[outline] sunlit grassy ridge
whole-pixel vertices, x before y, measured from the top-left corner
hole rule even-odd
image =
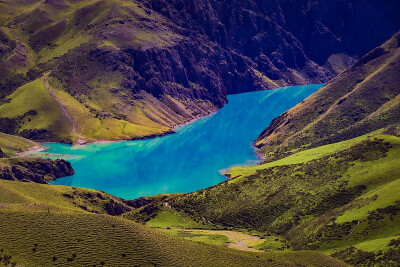
[[[316,159],[339,152],[345,149],[347,149],[365,139],[373,137],[383,133],[385,131],[382,129],[376,131],[359,137],[336,143],[328,145],[321,146],[296,153],[282,159],[271,162],[249,167],[236,167],[231,169],[227,174],[229,177],[234,178],[238,176],[242,177],[256,173],[257,170],[261,170],[270,167],[287,165],[294,164],[304,163],[314,159]],[[236,179],[231,182],[235,182],[239,179]]]
[[[345,266],[344,264],[332,258],[313,252],[281,253],[255,253],[247,252],[185,240],[161,232],[120,217],[106,215],[105,205],[112,200],[121,204],[121,200],[94,190],[76,189],[72,187],[44,185],[6,181],[0,181],[0,245],[0,249],[8,255],[12,255],[12,260],[23,266],[84,266],[89,265],[104,266],[155,266],[186,266],[190,265],[207,266],[214,264],[221,266],[295,266],[307,264],[318,266]],[[218,240],[226,240],[221,236],[213,235],[212,239],[218,244]],[[101,214],[91,213],[84,210],[91,210]]]
[[[60,211],[63,210],[70,212],[82,212],[83,210],[87,210],[98,213],[107,213],[106,204],[111,201],[127,207],[127,205],[123,203],[121,199],[112,196],[98,191],[86,189],[81,189],[64,186],[55,186],[32,183],[17,182],[11,181],[0,180],[0,188],[1,192],[0,197],[0,202],[7,205],[14,210],[19,210],[19,208],[23,208],[25,204],[39,203],[37,209],[39,210],[46,211],[55,209]]]
[[[38,79],[19,88],[9,96],[6,99],[8,102],[0,106],[0,118],[2,118],[4,122],[1,128],[2,131],[6,131],[22,135],[36,137],[36,139],[46,138],[49,140],[54,140],[57,138],[68,139],[71,134],[72,136],[71,130],[67,120],[63,115],[60,107],[43,85],[42,79]]]
[[[266,264],[268,257],[264,255],[258,256],[224,248],[214,247],[182,240],[132,222],[109,216],[85,214],[76,215],[64,213],[55,214],[39,213],[14,213],[0,212],[3,233],[2,240],[7,240],[7,244],[1,244],[15,256],[15,260],[29,266],[34,266],[38,264],[42,266],[59,266],[68,265],[72,266],[93,265],[125,266],[130,265],[148,266],[161,265],[174,265],[183,266],[187,264],[206,265],[213,262],[222,265],[249,266],[253,265]],[[18,231],[13,231],[13,222],[17,222]],[[284,266],[283,262],[277,265]]]
[[[139,107],[135,109],[135,105],[131,103],[120,103],[122,98],[127,97],[129,91],[112,93],[103,84],[99,86],[93,83],[94,89],[89,97],[81,97],[77,100],[65,91],[58,89],[52,89],[57,97],[65,106],[66,111],[75,125],[76,133],[89,140],[118,140],[142,137],[151,134],[161,134],[170,130],[168,127],[161,126],[147,118],[141,111]],[[129,116],[118,113],[120,109],[130,110]],[[104,111],[103,108],[115,112],[116,117]],[[118,84],[108,83],[107,86],[117,88]],[[105,80],[111,76],[112,79],[114,75],[110,74],[110,76],[105,75]],[[137,123],[132,123],[133,120]]]
[[[27,139],[15,136],[2,133],[0,133],[0,148],[3,152],[9,156],[13,156],[17,153],[19,153],[25,151],[29,148],[37,146],[41,146],[39,144]]]
[[[218,108],[208,100],[195,100],[189,95],[177,94],[155,97],[143,88],[133,89],[140,77],[133,69],[135,63],[131,53],[136,49],[167,49],[182,38],[164,17],[133,1],[94,0],[88,1],[32,1],[1,1],[0,6],[0,28],[1,46],[4,52],[0,61],[1,84],[0,97],[0,131],[37,140],[71,142],[88,142],[96,140],[112,140],[138,138],[163,134],[171,132],[173,127],[196,117],[214,112]],[[181,91],[183,86],[177,84]]]

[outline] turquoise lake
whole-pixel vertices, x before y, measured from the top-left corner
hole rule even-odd
[[[295,105],[319,89],[323,85],[307,85],[281,88],[273,90],[254,92],[228,96],[229,103],[216,113],[180,127],[175,134],[144,140],[115,142],[109,143],[89,144],[82,146],[72,146],[64,144],[52,143],[43,144],[48,148],[43,153],[56,154],[56,158],[63,158],[70,161],[76,173],[72,176],[58,179],[50,184],[73,186],[96,189],[127,199],[132,199],[142,196],[149,196],[163,193],[190,192],[205,188],[219,183],[227,179],[221,173],[234,166],[257,164],[258,160],[252,143],[274,118]]]

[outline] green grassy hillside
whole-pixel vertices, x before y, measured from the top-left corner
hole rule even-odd
[[[222,246],[210,245],[186,240],[172,236],[120,217],[107,215],[107,203],[117,203],[125,205],[121,200],[97,191],[80,189],[62,186],[55,186],[6,181],[0,181],[0,242],[0,255],[10,257],[10,261],[22,266],[164,266],[207,266],[211,265],[224,266],[297,266],[302,265],[325,266],[345,266],[343,263],[319,253],[311,252],[283,253],[261,253],[247,252],[226,248]]]
[[[348,257],[350,263],[357,264],[375,262],[384,265],[397,260],[398,247],[388,245],[400,237],[398,203],[400,203],[399,191],[400,163],[400,138],[392,135],[383,135],[378,132],[354,140],[350,140],[345,144],[341,143],[329,145],[323,148],[332,152],[318,154],[317,148],[301,162],[290,162],[289,158],[255,167],[241,167],[233,169],[230,173],[232,179],[214,187],[189,194],[173,197],[164,201],[175,210],[193,218],[197,221],[222,227],[260,231],[264,236],[275,235],[283,237],[284,247],[295,250],[304,249],[317,250],[343,258]],[[356,256],[358,250],[373,255],[368,258]],[[396,254],[386,253],[393,248]],[[155,219],[151,219],[149,223],[154,225]],[[343,252],[354,248],[352,253]]]
[[[256,141],[256,144],[266,156],[266,161],[272,161],[294,153],[298,151],[354,138],[385,127],[391,130],[394,134],[399,133],[400,93],[399,85],[400,79],[400,50],[399,46],[400,32],[387,42],[369,53],[348,70],[339,75],[317,92],[296,106],[275,119]]]
[[[145,88],[133,89],[141,78],[133,69],[135,64],[132,54],[135,49],[167,49],[177,43],[182,38],[164,17],[133,1],[96,0],[92,1],[1,1],[0,6],[0,115],[0,131],[36,140],[88,143],[95,140],[112,140],[138,138],[164,134],[172,131],[174,126],[199,116],[208,114],[216,110],[218,105],[209,100],[194,99],[190,94],[179,94],[175,91],[190,90],[178,84],[168,84],[173,88],[174,92],[155,97],[152,93],[146,92]],[[201,90],[199,85],[192,85]]]
[[[0,149],[8,156],[14,156],[18,153],[20,153],[26,151],[31,148],[40,147],[40,144],[34,142],[30,140],[24,138],[6,134],[0,132]]]
[[[19,88],[5,99],[6,103],[0,106],[0,120],[2,123],[0,131],[19,135],[32,137],[38,140],[46,138],[51,141],[57,140],[58,136],[64,140],[68,140],[72,134],[68,121],[63,115],[59,105],[46,90],[43,85],[42,79],[38,79]]]

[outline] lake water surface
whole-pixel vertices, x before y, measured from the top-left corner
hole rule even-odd
[[[295,105],[320,88],[322,84],[288,87],[274,90],[254,92],[228,96],[229,103],[215,114],[200,119],[177,129],[177,133],[165,136],[146,140],[126,141],[78,146],[73,146],[55,143],[44,144],[48,149],[42,153],[52,153],[71,162],[76,173],[72,176],[59,179],[50,183],[60,185],[67,185],[101,190],[126,199],[131,199],[143,196],[149,196],[163,193],[190,192],[205,188],[219,183],[227,179],[220,173],[229,168],[238,165],[252,165],[258,162],[252,143],[257,137],[269,124],[271,120]]]

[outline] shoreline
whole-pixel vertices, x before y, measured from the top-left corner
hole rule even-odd
[[[256,166],[262,164],[265,159],[266,159],[264,154],[260,153],[256,146],[254,145],[254,141],[252,146],[254,149],[254,153],[257,157],[256,162],[254,165],[250,165],[245,163],[243,164],[238,164],[224,169],[218,170],[219,173],[227,178],[227,181],[232,180],[232,178],[230,174],[228,174],[231,169],[238,167],[245,167]]]
[[[220,109],[217,110],[212,112],[208,114],[195,118],[191,119],[187,121],[176,125],[167,131],[156,134],[151,134],[146,136],[131,138],[124,139],[110,140],[105,140],[101,139],[93,141],[91,140],[86,141],[88,142],[81,143],[77,142],[77,141],[69,143],[65,142],[48,142],[44,141],[43,143],[58,143],[65,144],[73,146],[78,146],[76,147],[92,144],[104,144],[122,142],[127,141],[131,141],[146,140],[155,138],[159,137],[163,137],[171,134],[175,134],[178,130],[180,128],[185,126],[186,125],[191,124],[199,120],[213,115],[217,113]],[[46,148],[45,146],[41,146],[45,148],[44,149],[36,151],[32,151],[35,152],[39,152],[47,149]]]
[[[195,118],[189,120],[180,124],[174,126],[172,129],[172,130],[175,134],[176,132],[179,128],[186,126],[185,125],[191,124],[199,120],[213,115],[217,113],[220,109],[217,109],[217,110],[205,115]]]
[[[46,147],[42,145],[37,145],[30,147],[26,150],[18,153],[16,154],[20,157],[22,157],[32,154],[37,153],[43,151],[47,150],[46,149]]]
[[[175,131],[171,130],[157,134],[153,134],[141,137],[127,139],[107,140],[100,139],[95,141],[91,141],[79,144],[78,142],[77,144],[73,143],[70,145],[74,146],[82,146],[90,144],[101,144],[114,143],[128,141],[145,140],[154,138],[161,137],[171,134],[175,133]],[[56,142],[51,142],[52,143],[58,143]],[[46,143],[50,143],[50,142],[46,142]]]

